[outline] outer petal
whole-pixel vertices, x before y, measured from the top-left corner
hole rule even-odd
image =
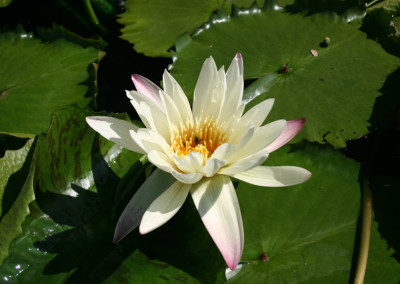
[[[145,95],[150,98],[155,102],[161,107],[161,102],[159,92],[161,89],[156,85],[152,82],[146,78],[140,75],[135,74],[131,76],[131,78],[138,92],[139,92]]]
[[[235,190],[229,177],[217,175],[211,178],[204,179],[200,182],[192,186],[191,191],[192,197],[195,205],[198,210],[204,224],[221,253],[230,269],[235,269],[240,260],[243,251],[244,237],[242,219],[238,202]]]
[[[219,174],[229,175],[232,176],[237,173],[243,172],[258,166],[264,162],[267,158],[269,154],[264,150],[263,150],[251,155],[239,160],[237,160],[233,163],[221,169],[220,168]]]
[[[170,187],[176,180],[169,174],[160,170],[156,169],[150,177],[146,180],[135,194],[126,207],[122,213],[118,221],[114,234],[114,243],[119,241],[139,225],[143,215],[147,209],[157,197]]]
[[[307,170],[299,167],[291,166],[281,166],[273,167],[259,166],[247,171],[238,173],[231,176],[252,184],[260,186],[273,187],[280,187],[293,185],[305,182],[307,180],[311,177],[311,173]]]
[[[287,143],[301,130],[304,125],[306,121],[305,117],[304,119],[299,119],[287,121],[287,124],[284,130],[278,138],[272,143],[268,146],[266,150],[271,153]]]
[[[245,113],[242,117],[239,123],[235,129],[235,131],[241,133],[243,128],[244,129],[248,129],[250,127],[260,127],[268,115],[271,110],[274,103],[274,99],[273,98],[266,100],[265,100],[255,106]]]
[[[140,224],[139,230],[141,234],[145,234],[159,227],[164,224],[176,214],[183,204],[189,192],[191,185],[184,184],[178,181],[176,181],[165,191],[154,200],[148,208],[144,214]]]
[[[261,127],[256,130],[253,136],[248,143],[244,144],[245,143],[241,143],[239,148],[239,144],[236,150],[230,158],[228,162],[233,164],[236,160],[240,160],[248,156],[250,156],[264,149],[266,153],[268,153],[265,149],[282,133],[286,125],[286,120],[277,120]]]
[[[107,139],[123,147],[132,151],[140,153],[145,154],[145,153],[132,138],[130,132],[136,133],[138,127],[129,122],[118,119],[112,117],[100,116],[94,116],[90,117],[86,117],[86,120],[90,127],[91,127],[100,134]]]

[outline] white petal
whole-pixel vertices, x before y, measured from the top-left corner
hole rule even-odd
[[[182,121],[183,121],[181,117],[180,112],[172,98],[161,91],[160,94],[163,105],[165,109],[165,112],[167,116],[168,122],[171,126],[171,124],[178,126],[179,126]]]
[[[172,185],[176,180],[169,174],[160,170],[156,169],[150,176],[142,185],[134,195],[125,208],[120,217],[117,224],[114,234],[114,243],[119,241],[139,225],[143,215],[146,210],[155,199]]]
[[[235,269],[240,260],[243,251],[244,237],[242,221],[240,210],[235,190],[228,176],[215,175],[214,177],[204,179],[200,182],[192,186],[191,191],[192,198],[205,226],[224,258],[229,268]]]
[[[211,56],[204,61],[194,92],[193,105],[193,117],[201,117],[203,111],[207,106],[209,102],[209,95],[214,87],[215,87],[214,82],[218,72],[216,66],[214,59]]]
[[[265,100],[255,106],[245,113],[242,117],[237,128],[235,128],[235,130],[240,132],[242,128],[246,129],[250,127],[250,126],[257,127],[261,126],[261,125],[264,121],[270,112],[274,103],[274,99],[272,97],[271,99]]]
[[[167,140],[169,140],[170,136],[168,121],[166,115],[164,111],[155,101],[148,97],[138,92],[134,91],[125,91],[136,111],[147,128],[159,133],[161,135]]]
[[[150,129],[142,128],[137,131],[138,132],[130,131],[131,139],[135,141],[136,144],[142,148],[145,153],[155,150],[163,152],[163,148],[167,147],[165,141],[162,136],[159,135]]]
[[[146,78],[140,75],[135,74],[131,76],[131,78],[138,92],[139,92],[145,95],[153,100],[161,107],[161,102],[159,94],[160,88],[152,82]]]
[[[186,184],[193,184],[197,182],[203,178],[203,174],[199,173],[181,173],[177,171],[172,171],[171,174],[179,181]]]
[[[246,146],[253,137],[256,130],[254,127],[250,127],[250,128],[245,129],[241,132],[237,132],[236,134],[232,134],[230,138],[229,137],[229,141],[235,145],[236,145],[235,148],[236,154],[244,148],[246,148]]]
[[[286,125],[286,120],[277,120],[261,127],[256,130],[252,138],[247,144],[241,145],[241,147],[238,146],[233,156],[230,157],[229,163],[233,162],[236,160],[242,159],[248,156],[250,156],[259,151],[264,150],[267,154],[266,147],[269,145],[282,133]]]
[[[179,111],[183,121],[184,122],[188,119],[192,122],[193,120],[192,111],[188,100],[180,85],[178,83],[167,71],[165,71],[163,76],[164,90],[166,94],[170,96],[175,103],[176,106]]]
[[[258,152],[239,160],[237,160],[233,163],[226,166],[219,170],[219,174],[229,175],[232,176],[237,173],[244,172],[242,171],[247,171],[252,168],[256,167],[263,163],[267,158],[268,157],[268,153],[266,151],[262,150]]]
[[[211,177],[215,175],[219,170],[222,167],[227,163],[225,162],[227,161],[214,158],[209,158],[211,159],[208,159],[202,171],[204,176],[209,177]]]
[[[154,200],[148,208],[144,214],[140,224],[139,230],[141,234],[145,234],[152,231],[157,228],[164,224],[169,220],[176,214],[183,204],[189,192],[191,185],[184,184],[178,181],[176,181],[165,191]]]
[[[226,74],[226,87],[227,85],[225,101],[222,107],[220,121],[227,121],[231,117],[233,112],[238,108],[242,100],[244,84],[243,79],[243,61],[241,55],[238,53],[233,60]]]
[[[135,133],[139,128],[132,123],[111,117],[101,116],[93,116],[91,117],[86,117],[86,120],[90,127],[107,139],[123,147],[132,151],[144,154],[146,154],[132,138],[130,133],[131,131]]]
[[[233,144],[229,143],[225,143],[217,147],[217,148],[214,152],[210,158],[215,158],[221,160],[227,160],[227,159],[235,149],[235,147]]]
[[[162,170],[166,172],[171,173],[178,170],[178,169],[175,164],[167,155],[162,152],[154,150],[148,153],[148,160],[157,167]]]
[[[183,158],[180,158],[174,154],[173,157],[176,165],[182,172],[187,173],[195,173],[200,171],[203,166],[203,157],[201,153],[194,151],[193,151]]]
[[[291,166],[281,166],[273,167],[259,166],[247,171],[238,173],[231,176],[252,184],[260,186],[273,187],[280,187],[293,185],[301,183],[306,181],[311,177],[311,173],[307,170],[299,167]]]

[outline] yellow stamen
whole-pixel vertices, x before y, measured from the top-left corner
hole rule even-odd
[[[214,152],[220,145],[227,142],[226,133],[224,128],[217,124],[213,117],[207,117],[204,119],[200,119],[196,118],[194,124],[188,120],[184,123],[180,122],[179,128],[174,124],[171,137],[171,149],[178,157],[183,158],[191,152],[194,151],[202,154],[204,163]]]

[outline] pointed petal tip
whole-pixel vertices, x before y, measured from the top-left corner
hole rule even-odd
[[[115,230],[113,239],[112,243],[116,244],[123,239],[123,238],[127,235],[122,233],[120,232],[122,231],[118,230],[118,226]]]
[[[278,149],[287,143],[298,134],[305,124],[306,123],[306,119],[305,118],[301,118],[301,119],[288,120],[285,128],[279,137],[266,148],[266,150],[270,153]]]
[[[227,264],[229,268],[229,269],[234,270],[235,270],[238,264],[238,262],[233,263],[229,264],[227,262]]]
[[[243,60],[242,54],[239,52],[237,54],[236,52],[235,59],[239,61],[242,60]]]

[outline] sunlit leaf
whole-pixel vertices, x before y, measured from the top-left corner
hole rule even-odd
[[[61,108],[73,103],[85,105],[91,100],[90,94],[86,94],[88,88],[84,84],[88,77],[87,71],[89,64],[96,59],[97,51],[89,47],[85,48],[63,40],[58,40],[52,43],[42,43],[38,40],[34,39],[32,35],[27,33],[8,32],[0,34],[0,118],[0,132],[23,137],[30,137],[48,129],[52,113],[57,109]]]
[[[11,194],[17,195],[15,201],[11,204],[9,209],[5,212],[0,220],[0,266],[8,254],[8,248],[12,240],[22,233],[21,225],[29,213],[28,204],[34,200],[33,183],[34,163],[30,163],[31,158],[27,162],[31,164],[27,176],[23,176],[25,180],[21,188],[19,188],[18,182],[14,179],[10,179],[10,176],[20,170],[24,163],[32,144],[33,140],[31,138],[22,149],[14,151],[7,151],[4,157],[0,161],[0,214],[3,202],[2,197],[6,189],[9,191],[15,190]]]
[[[172,56],[166,51],[173,46],[176,39],[181,34],[192,31],[192,30],[208,20],[212,12],[223,3],[221,0],[209,0],[183,1],[179,0],[167,1],[160,0],[154,1],[129,0],[125,4],[127,11],[121,16],[120,23],[126,25],[122,30],[122,38],[127,40],[134,44],[134,47],[137,51],[149,56]]]
[[[385,78],[399,66],[400,59],[386,53],[379,44],[367,38],[365,33],[359,31],[361,24],[355,11],[345,18],[332,13],[315,13],[307,16],[303,13],[290,13],[284,10],[254,10],[239,11],[230,18],[226,17],[201,29],[191,37],[181,37],[178,42],[171,71],[186,92],[188,97],[192,98],[195,84],[204,58],[212,55],[219,66],[223,65],[227,68],[235,53],[241,52],[244,59],[244,71],[245,79],[258,79],[245,90],[244,101],[253,100],[248,104],[248,108],[263,100],[272,97],[276,99],[275,104],[269,119],[290,119],[307,117],[307,124],[294,141],[298,141],[302,138],[322,143],[327,142],[336,147],[344,147],[346,140],[356,138],[368,133],[369,120],[375,100],[381,95],[379,91],[385,81]],[[309,52],[313,49],[318,52],[318,56],[314,56]],[[330,38],[330,44],[324,43],[325,36]]]

